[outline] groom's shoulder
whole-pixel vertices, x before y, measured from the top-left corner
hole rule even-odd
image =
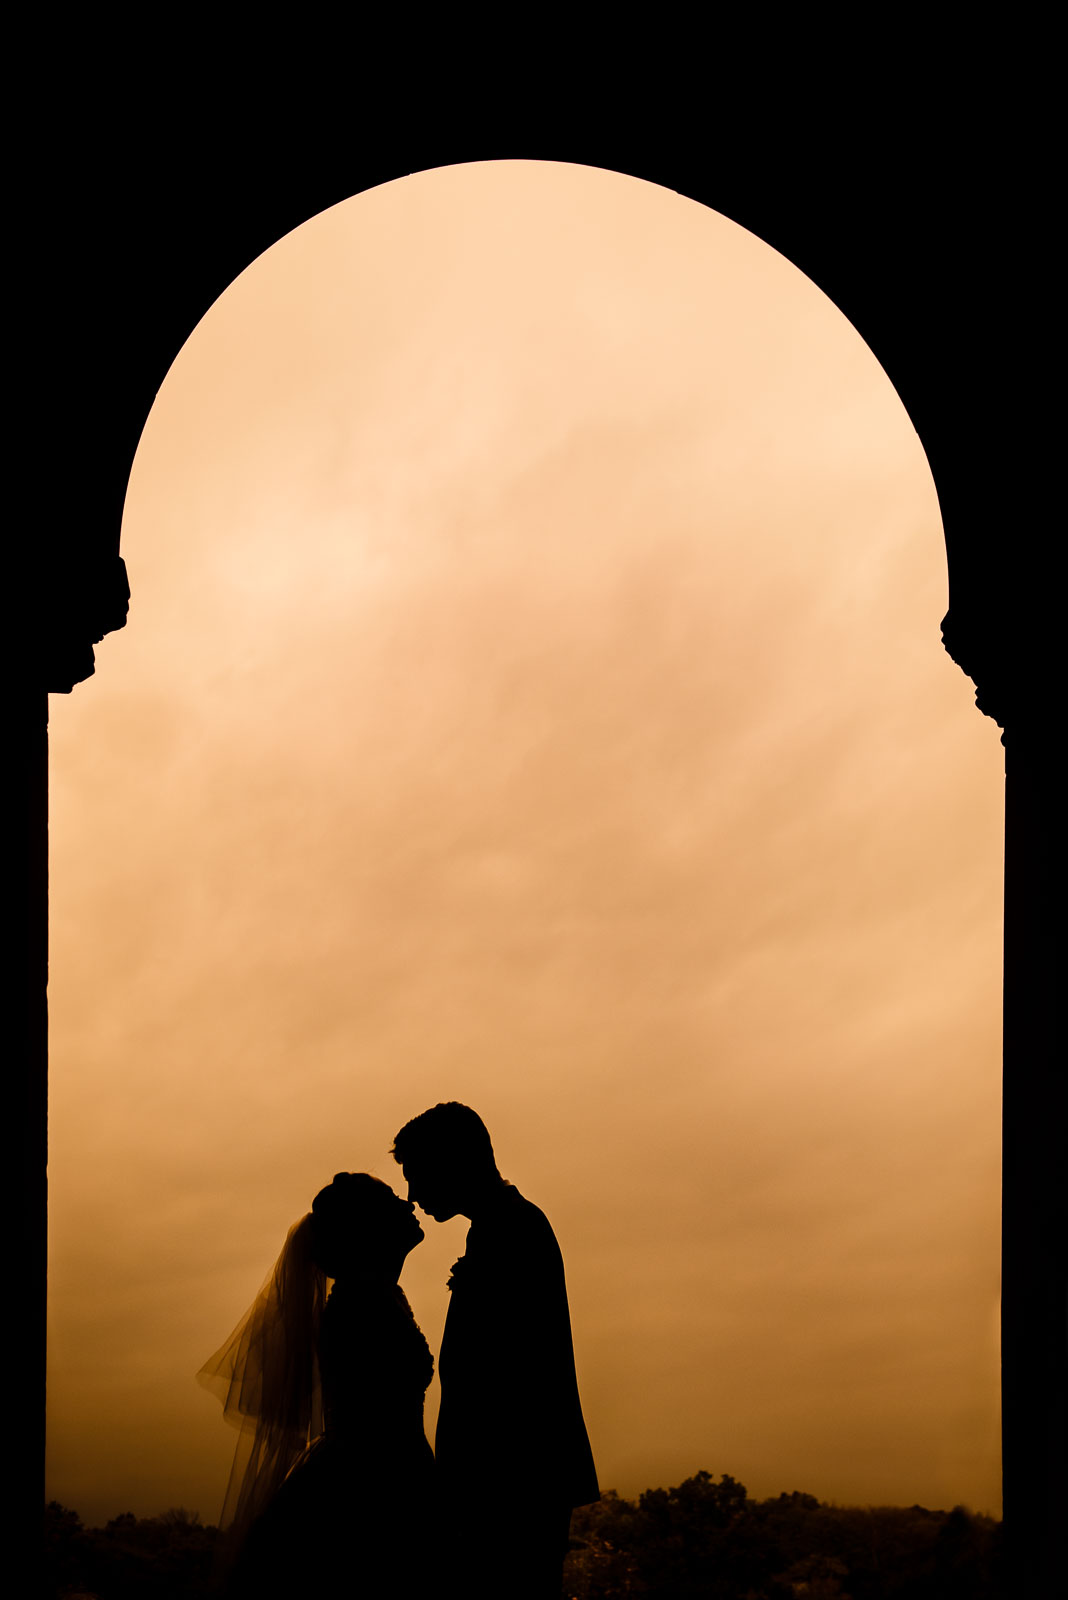
[[[528,1241],[531,1245],[558,1251],[558,1245],[554,1231],[544,1212],[512,1185],[508,1183],[504,1200],[508,1228],[513,1238]]]
[[[531,1201],[510,1181],[504,1181],[501,1191],[501,1201],[513,1223],[517,1222],[540,1226],[549,1226],[548,1221],[543,1211]]]

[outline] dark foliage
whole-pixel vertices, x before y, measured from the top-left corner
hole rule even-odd
[[[48,1600],[190,1600],[207,1594],[217,1529],[201,1525],[199,1515],[177,1507],[153,1518],[139,1519],[127,1512],[109,1521],[104,1528],[84,1529],[77,1514],[53,1502],[45,1509],[45,1595]]]
[[[567,1600],[724,1600],[997,1600],[1001,1524],[958,1507],[948,1513],[923,1509],[838,1507],[797,1492],[758,1502],[749,1500],[744,1487],[726,1474],[718,1481],[703,1471],[673,1489],[646,1491],[635,1504],[609,1493],[598,1504],[576,1511],[572,1525],[572,1547],[564,1573]]]
[[[608,1491],[599,1503],[575,1512],[562,1594],[568,1600],[811,1600],[1000,1600],[998,1577],[1001,1524],[958,1507],[948,1512],[922,1509],[839,1507],[798,1492],[753,1502],[738,1481],[701,1472],[673,1488],[648,1490],[633,1502]],[[77,1514],[53,1502],[46,1511],[46,1595],[49,1600],[199,1600],[207,1595],[217,1530],[180,1508],[147,1520],[121,1515],[101,1529],[84,1529]]]

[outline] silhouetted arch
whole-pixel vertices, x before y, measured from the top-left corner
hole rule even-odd
[[[596,148],[587,153],[578,140],[566,156],[535,149],[516,152],[524,158],[559,160],[617,171],[677,191],[738,223],[790,260],[830,298],[859,332],[894,384],[926,451],[939,497],[947,546],[951,601],[946,633],[951,655],[981,685],[981,707],[1004,725],[999,675],[972,622],[973,607],[986,614],[983,570],[974,559],[964,487],[973,474],[962,458],[975,444],[958,425],[960,331],[945,319],[953,257],[943,250],[909,251],[919,221],[898,198],[888,208],[877,184],[867,214],[853,201],[848,229],[826,190],[796,195],[783,175],[758,187],[733,173],[713,173],[692,156],[634,152],[630,161],[610,161]],[[109,444],[87,471],[99,484],[102,517],[98,549],[116,555],[126,486],[144,425],[170,365],[209,308],[254,259],[313,216],[366,190],[421,170],[494,157],[479,148],[455,152],[448,160],[383,155],[373,165],[355,158],[304,174],[271,172],[258,188],[246,188],[238,211],[207,174],[186,207],[186,228],[175,233],[169,191],[146,195],[115,315],[106,319],[109,331],[128,321],[132,337],[119,343],[119,370],[107,395],[110,413],[99,420]],[[97,638],[122,622],[122,579],[113,572],[109,597],[101,594],[99,617],[83,631]],[[935,240],[940,230],[929,198],[921,222]],[[107,232],[132,232],[118,220]]]
[[[42,564],[27,582],[37,615],[16,694],[16,737],[27,823],[20,905],[28,932],[21,975],[25,1071],[16,1089],[16,1113],[26,1131],[20,1193],[30,1224],[16,1233],[29,1294],[28,1351],[43,1344],[46,1063],[46,868],[45,691],[66,692],[92,673],[92,645],[124,620],[127,595],[118,542],[127,480],[144,423],[170,363],[203,314],[248,263],[282,236],[332,204],[417,170],[505,156],[602,166],[676,190],[736,221],[790,259],[838,305],[883,365],[916,427],[930,463],[942,511],[951,584],[946,648],[978,685],[978,704],[1006,730],[1010,777],[1007,825],[1003,1367],[1006,1521],[1018,1569],[1039,1593],[1055,1572],[1055,1517],[1065,1502],[1064,1201],[1061,1180],[1064,1087],[1055,1058],[1053,930],[1053,613],[1057,595],[1040,570],[1046,510],[1037,487],[1043,435],[1016,351],[1041,346],[1044,287],[1005,228],[975,243],[973,218],[990,210],[982,148],[946,182],[932,151],[948,160],[949,138],[913,121],[911,140],[875,106],[841,133],[803,122],[783,128],[773,161],[757,148],[723,144],[697,125],[666,125],[647,137],[532,114],[463,135],[347,129],[331,142],[291,121],[246,139],[180,131],[149,149],[155,163],[146,183],[125,158],[134,136],[124,120],[83,124],[65,155],[66,193],[34,200],[26,219],[41,340],[34,345],[29,389],[48,439],[37,482],[49,488],[36,554]],[[28,1352],[23,1397],[28,1407],[27,1527],[33,1526],[43,1468],[43,1363]],[[70,239],[84,244],[72,273]],[[63,472],[44,471],[59,449]]]

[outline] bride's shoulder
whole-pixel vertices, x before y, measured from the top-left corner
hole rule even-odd
[[[415,1324],[415,1316],[407,1297],[399,1285],[368,1291],[358,1286],[343,1286],[335,1284],[326,1302],[323,1317],[323,1330],[344,1328],[346,1335],[360,1329],[370,1331],[395,1327],[397,1323]]]

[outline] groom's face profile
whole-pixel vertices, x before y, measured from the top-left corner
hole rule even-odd
[[[444,1168],[424,1158],[409,1160],[402,1164],[402,1170],[407,1186],[408,1201],[414,1201],[426,1215],[438,1222],[445,1222],[457,1215],[460,1209],[460,1199],[456,1191],[455,1178]]]

